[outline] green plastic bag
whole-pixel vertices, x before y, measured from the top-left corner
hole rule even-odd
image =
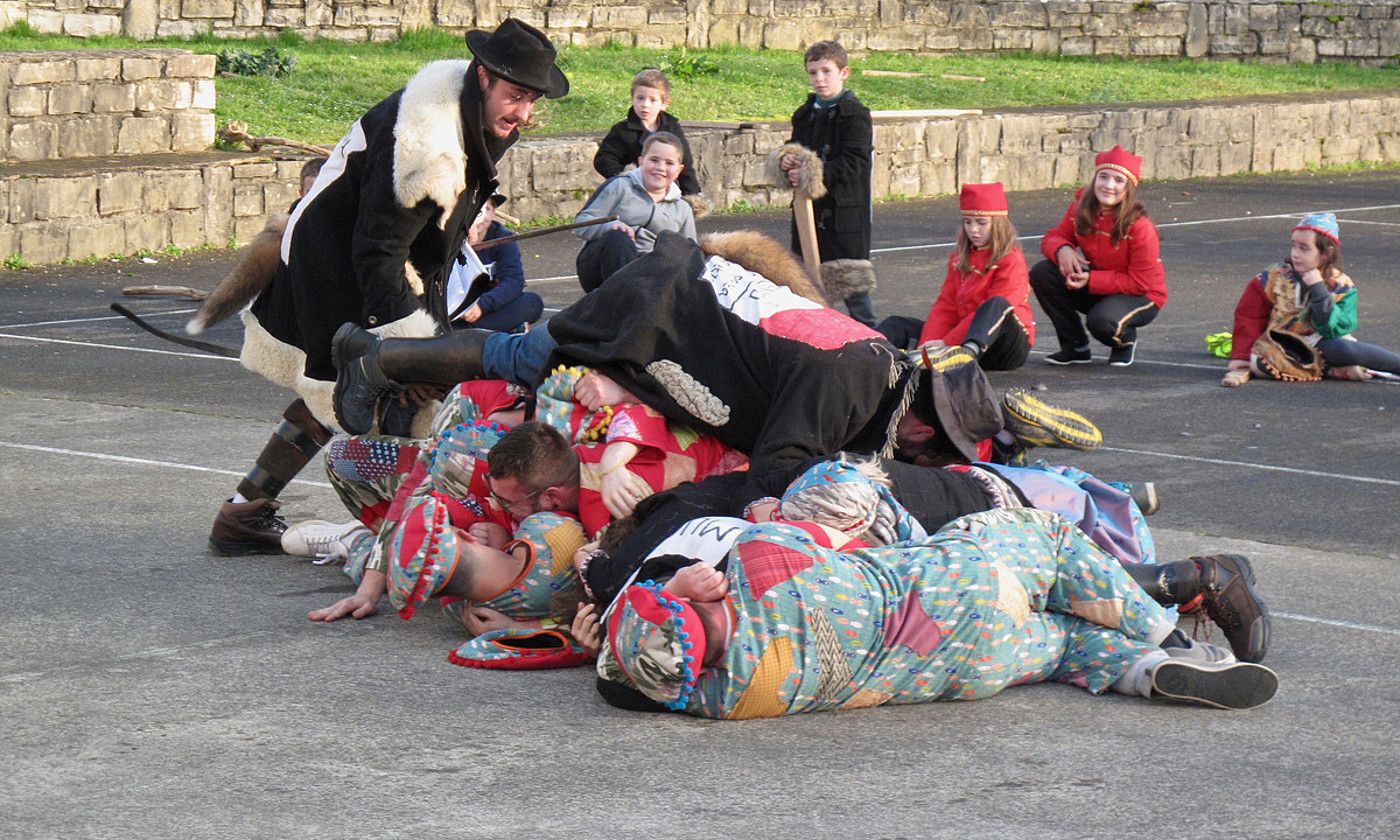
[[[1232,351],[1232,334],[1229,332],[1218,332],[1205,336],[1205,343],[1209,352],[1214,356],[1229,359]]]

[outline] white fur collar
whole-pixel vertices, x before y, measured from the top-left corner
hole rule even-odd
[[[426,197],[443,208],[438,227],[444,228],[455,206],[458,197],[466,188],[466,154],[464,146],[462,117],[459,104],[470,60],[441,60],[429,63],[410,79],[403,92],[394,129],[394,186],[396,199],[403,207],[413,207]]]

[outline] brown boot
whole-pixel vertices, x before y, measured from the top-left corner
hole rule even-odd
[[[1192,558],[1188,561],[1196,563],[1200,572],[1200,607],[1223,632],[1239,660],[1254,663],[1264,661],[1270,633],[1270,620],[1267,608],[1254,589],[1255,577],[1248,559],[1241,555],[1225,554]]]
[[[228,556],[254,554],[284,554],[280,538],[288,526],[276,512],[280,504],[277,500],[264,498],[240,503],[230,500],[223,503],[210,532],[209,543],[211,551],[218,555]]]

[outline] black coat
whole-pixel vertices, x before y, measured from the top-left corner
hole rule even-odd
[[[873,128],[870,111],[847,89],[829,106],[817,109],[815,93],[793,114],[790,142],[799,144],[813,151],[824,163],[824,182],[828,193],[813,202],[821,262],[837,259],[869,259],[871,243]],[[792,249],[801,253],[794,223],[792,230]]]
[[[514,141],[482,137],[480,91],[473,66],[462,60],[430,63],[403,88],[369,110],[336,146],[311,192],[295,208],[282,239],[281,262],[275,278],[253,304],[252,314],[267,337],[250,326],[245,342],[245,365],[280,380],[257,364],[284,370],[304,352],[303,376],[312,380],[335,381],[330,342],[337,328],[346,321],[390,335],[431,335],[434,320],[445,324],[444,282],[472,221],[496,186],[495,162]],[[401,146],[396,136],[415,136],[413,146]],[[461,124],[462,132],[440,128]],[[302,392],[297,382],[282,382]]]
[[[607,179],[622,173],[630,165],[635,165],[640,157],[643,141],[651,132],[647,131],[635,111],[629,108],[627,119],[614,124],[600,144],[593,162],[595,170]],[[701,192],[689,145],[678,119],[663,110],[658,117],[657,130],[672,133],[680,139],[682,146],[682,163],[684,168],[677,182],[682,195],[695,195]]]

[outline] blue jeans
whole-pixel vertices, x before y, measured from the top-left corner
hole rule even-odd
[[[493,333],[485,339],[482,350],[482,367],[488,377],[501,379],[533,389],[541,380],[549,357],[558,345],[550,334],[547,321],[526,333]]]

